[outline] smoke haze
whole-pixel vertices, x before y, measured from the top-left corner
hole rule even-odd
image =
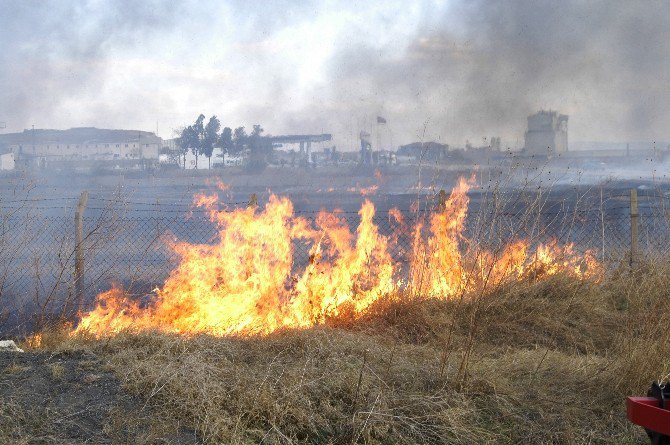
[[[670,14],[670,6],[663,2],[595,1],[514,1],[318,2],[284,1],[180,2],[178,6],[168,1],[136,2],[127,0],[47,3],[9,0],[1,3],[0,30],[4,50],[0,54],[0,121],[7,122],[7,131],[19,131],[33,124],[42,129],[87,126],[157,130],[162,137],[172,137],[173,129],[193,120],[199,113],[219,115],[226,126],[262,124],[269,133],[332,132],[339,148],[354,147],[359,129],[371,127],[377,114],[388,119],[383,140],[396,145],[422,139],[461,144],[467,139],[478,145],[482,137],[500,135],[509,146],[521,143],[527,115],[541,108],[553,108],[570,115],[570,140],[670,140]]]

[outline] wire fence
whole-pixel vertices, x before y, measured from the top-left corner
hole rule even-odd
[[[90,206],[82,218],[81,242],[77,242],[74,213],[76,206],[71,202],[64,212],[71,215],[48,216],[32,207],[5,207],[0,224],[0,331],[28,330],[56,314],[74,314],[78,309],[90,307],[98,293],[109,289],[112,283],[118,283],[131,293],[142,295],[161,285],[180,259],[170,244],[175,241],[202,244],[217,243],[218,229],[205,212],[167,211],[124,211],[129,203],[110,200],[109,205]],[[501,203],[485,196],[471,202],[461,242],[475,242],[487,249],[493,249],[515,240],[529,240],[532,246],[544,243],[573,244],[576,255],[588,251],[606,265],[630,264],[630,260],[652,262],[670,257],[670,219],[665,196],[648,196],[640,198],[638,211],[632,213],[630,195],[621,194],[607,197],[595,196],[579,201],[539,201],[531,197],[508,199]],[[397,209],[404,219],[398,219],[396,210],[378,209],[373,220],[381,235],[389,238],[390,254],[401,268],[411,260],[414,224],[429,217],[434,202],[414,207]],[[297,271],[309,263],[311,243],[307,241],[295,241],[293,263]],[[356,209],[336,213],[354,232],[361,219]],[[298,211],[297,215],[316,228],[317,211]],[[83,270],[77,271],[77,251],[82,255]],[[241,203],[229,204],[229,208],[245,205]],[[637,237],[633,237],[633,226],[637,226]],[[82,288],[77,289],[78,279]]]

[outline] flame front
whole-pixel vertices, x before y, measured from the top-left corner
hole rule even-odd
[[[218,236],[214,244],[178,243],[172,246],[180,258],[179,263],[156,293],[155,300],[145,307],[127,296],[122,289],[115,287],[97,297],[96,307],[82,317],[73,334],[87,332],[99,337],[111,335],[124,330],[157,330],[182,334],[205,333],[216,335],[248,335],[271,332],[281,328],[303,328],[318,324],[345,311],[357,317],[380,298],[394,296],[407,291],[416,298],[450,298],[530,275],[543,277],[561,272],[582,276],[594,273],[600,267],[589,252],[581,256],[574,253],[572,245],[560,246],[556,243],[537,246],[532,253],[528,241],[513,241],[497,253],[472,248],[473,243],[463,236],[468,205],[468,182],[462,178],[447,200],[425,221],[420,219],[413,228],[406,228],[403,215],[395,208],[388,215],[400,226],[413,235],[409,272],[396,264],[390,252],[398,236],[383,236],[374,222],[375,207],[366,199],[359,212],[360,222],[354,233],[338,212],[321,211],[313,224],[294,214],[291,200],[272,195],[262,211],[253,207],[219,212],[216,196],[199,196],[195,203],[208,209],[211,221],[218,227]],[[309,263],[302,265],[295,263],[294,248],[300,242],[310,246]]]

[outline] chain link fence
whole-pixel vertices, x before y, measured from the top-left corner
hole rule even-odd
[[[48,216],[25,209],[4,213],[0,228],[0,334],[9,329],[27,331],[56,314],[75,314],[78,309],[89,307],[98,293],[109,289],[112,283],[118,283],[131,293],[142,295],[161,285],[180,258],[170,246],[171,241],[205,244],[217,242],[217,228],[203,211],[179,212],[129,212],[117,203],[96,209],[95,216],[83,215],[81,243],[77,243],[74,216]],[[621,194],[605,197],[593,194],[587,198],[568,201],[552,199],[538,200],[532,196],[498,199],[483,195],[471,201],[463,235],[463,243],[475,242],[490,251],[515,240],[529,240],[531,247],[543,243],[573,244],[577,254],[588,251],[605,264],[613,267],[630,263],[633,244],[631,233],[632,224],[637,226],[637,254],[632,259],[650,262],[669,258],[670,252],[670,217],[666,207],[667,197],[650,195],[639,198],[637,223],[631,216],[630,195]],[[387,209],[377,209],[374,219],[380,234],[390,239],[390,253],[401,269],[411,258],[414,223],[428,216],[436,203],[427,201],[413,208],[398,209],[403,216],[402,222]],[[294,246],[294,267],[299,270],[309,262],[310,243],[297,241]],[[353,233],[361,220],[356,210],[338,212]],[[295,213],[314,226],[318,211],[301,211]],[[76,272],[77,249],[83,258],[83,270]],[[81,290],[74,284],[81,280]]]

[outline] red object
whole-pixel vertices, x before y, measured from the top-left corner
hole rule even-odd
[[[658,399],[653,397],[628,397],[626,402],[627,408],[627,416],[630,421],[649,430],[663,435],[670,436],[670,410],[660,408]]]

